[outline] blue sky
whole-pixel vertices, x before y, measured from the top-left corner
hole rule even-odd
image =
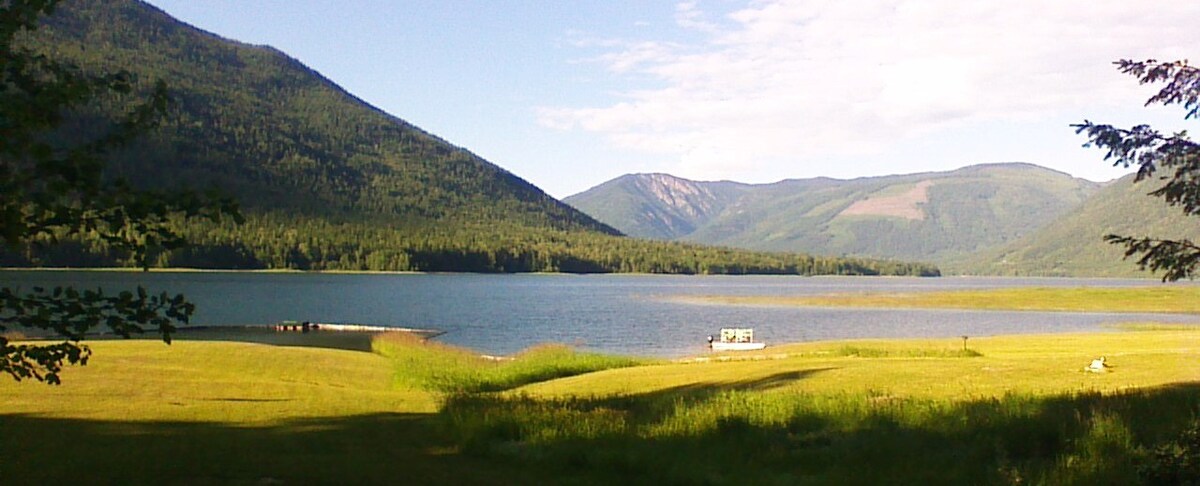
[[[1110,62],[1122,58],[1186,59],[1200,43],[1200,1],[1155,1],[1153,10],[1138,2],[1101,0],[1009,1],[907,0],[812,1],[808,0],[616,1],[150,0],[151,4],[192,25],[238,41],[276,46],[368,102],[505,168],[561,198],[629,172],[666,172],[693,179],[756,182],[822,176],[843,178],[952,169],[976,163],[1027,161],[1093,180],[1109,180],[1129,171],[1110,167],[1097,149],[1087,149],[1067,125],[1086,119],[1124,125],[1147,122],[1172,129],[1186,128],[1181,109],[1141,107],[1152,90],[1115,71]]]

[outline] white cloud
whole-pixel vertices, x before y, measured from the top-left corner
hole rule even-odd
[[[694,1],[679,2],[676,6],[676,23],[681,27],[705,32],[714,33],[719,32],[719,26],[706,20],[706,14],[698,8],[698,3]]]
[[[684,44],[665,38],[611,42],[606,53],[596,58],[611,74],[641,87],[619,93],[611,102],[579,107],[546,107],[539,111],[543,125],[603,134],[620,147],[670,157],[680,175],[701,178],[737,177],[739,173],[785,163],[866,153],[884,153],[906,140],[965,124],[1030,119],[1069,112],[1085,118],[1107,107],[1142,102],[1147,90],[1114,70],[1110,62],[1122,58],[1185,58],[1200,42],[1195,20],[1200,18],[1200,2],[1188,0],[1147,3],[1101,0],[920,1],[916,0],[779,0],[754,2],[742,9],[712,16],[696,2],[679,3],[674,20],[684,30],[702,36],[703,42]]]

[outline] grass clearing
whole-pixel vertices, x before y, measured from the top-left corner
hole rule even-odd
[[[404,482],[416,484],[644,484],[1087,483],[1138,483],[1138,465],[1152,459],[1155,448],[1174,439],[1200,415],[1200,329],[971,338],[964,354],[962,340],[864,340],[779,346],[720,362],[716,354],[704,360],[668,362],[592,356],[560,347],[540,347],[509,360],[487,360],[463,350],[418,341],[377,341],[377,354],[235,343],[118,341],[93,343],[96,354],[89,366],[67,370],[62,387],[0,381],[0,476],[29,483],[77,480],[106,483],[283,483]],[[1081,369],[1101,354],[1114,366],[1105,374],[1084,373]]]
[[[1104,288],[1089,287],[1071,288],[1054,288],[1050,287],[955,291],[889,293],[847,293],[811,296],[776,297],[772,296],[716,296],[694,297],[685,300],[704,303],[764,306],[856,307],[887,308],[936,308],[978,310],[1007,310],[1085,312],[1174,313],[1200,313],[1200,287],[1191,286],[1183,287]]]
[[[96,341],[88,344],[96,352],[89,365],[65,369],[63,386],[48,386],[30,382],[13,383],[0,379],[4,413],[102,420],[167,421],[217,421],[255,426],[275,425],[289,421],[399,411],[430,413],[437,411],[437,399],[420,390],[399,390],[394,387],[388,360],[368,353],[312,348],[282,347],[245,343],[178,341],[169,346],[154,340],[123,341]]]

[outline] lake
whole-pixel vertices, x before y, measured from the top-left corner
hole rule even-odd
[[[1134,321],[1200,323],[1200,316],[1189,315],[828,308],[755,307],[680,303],[672,298],[702,295],[805,295],[838,292],[888,291],[924,291],[1039,286],[1070,287],[1086,286],[1125,287],[1164,285],[1155,280],[946,277],[938,278],[743,276],[373,274],[197,272],[2,271],[0,285],[21,287],[71,285],[81,288],[103,288],[110,292],[142,285],[149,290],[184,294],[198,306],[193,325],[227,326],[275,323],[284,320],[358,323],[400,327],[437,328],[447,333],[436,339],[489,354],[509,354],[540,342],[568,343],[587,350],[642,356],[674,357],[705,352],[705,337],[724,327],[753,327],[758,340],[775,343],[855,338],[937,337],[977,336],[1101,330],[1105,324]]]

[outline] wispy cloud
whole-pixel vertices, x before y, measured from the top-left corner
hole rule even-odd
[[[1189,0],[1146,3],[1104,0],[1012,1],[910,0],[841,1],[777,0],[754,2],[738,11],[709,13],[694,1],[677,4],[674,22],[683,29],[700,35],[703,41],[684,45],[667,39],[627,39],[611,43],[605,53],[595,58],[611,73],[642,86],[619,93],[609,104],[541,108],[540,119],[545,126],[600,133],[619,146],[671,158],[682,175],[704,178],[726,177],[767,165],[818,157],[884,152],[901,141],[951,126],[993,120],[1023,120],[1071,109],[1085,116],[1104,104],[1129,104],[1129,92],[1138,90],[1132,80],[1115,72],[1110,63],[1118,58],[1182,58],[1199,45],[1200,2]]]
[[[719,33],[719,27],[715,24],[707,20],[707,16],[703,11],[698,8],[698,2],[694,1],[686,1],[676,4],[676,14],[675,19],[677,24],[684,28],[713,33]]]

